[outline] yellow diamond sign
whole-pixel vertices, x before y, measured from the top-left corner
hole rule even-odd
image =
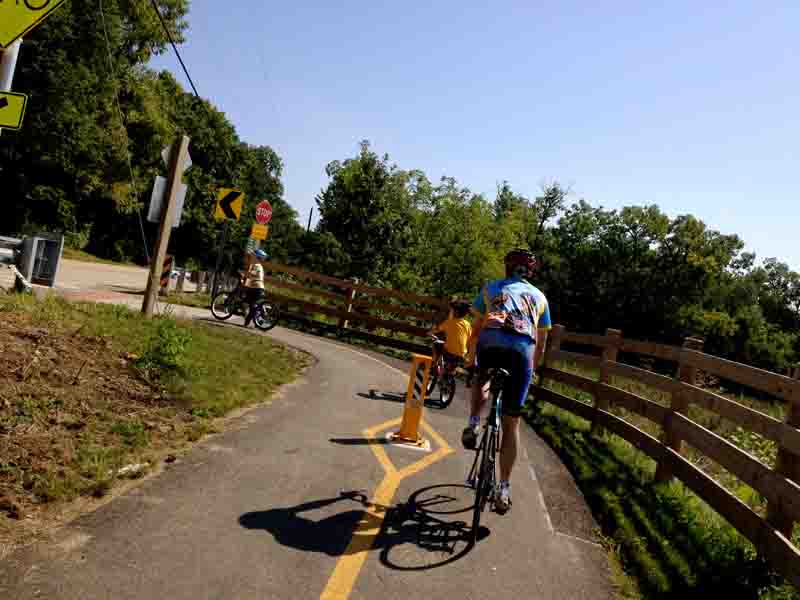
[[[16,130],[20,129],[25,111],[27,100],[27,96],[20,94],[8,92],[0,92],[0,128],[4,128]]]
[[[7,47],[18,38],[24,36],[64,2],[66,0],[0,0],[0,47]]]
[[[245,195],[242,191],[236,189],[224,188],[217,191],[217,203],[215,209],[215,218],[218,220],[229,219],[238,221],[239,220]]]

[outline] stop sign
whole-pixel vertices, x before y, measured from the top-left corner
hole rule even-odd
[[[272,208],[270,204],[267,200],[262,200],[258,205],[256,209],[256,219],[257,223],[264,225],[270,221],[272,217]]]

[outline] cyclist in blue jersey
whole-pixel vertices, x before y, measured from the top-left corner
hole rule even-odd
[[[495,508],[503,514],[511,507],[510,478],[516,458],[519,438],[519,424],[522,408],[527,398],[529,387],[544,350],[551,325],[549,305],[545,295],[530,282],[538,266],[535,256],[527,250],[514,249],[505,256],[506,278],[490,282],[483,286],[473,305],[477,318],[473,326],[471,365],[478,372],[477,383],[472,386],[471,409],[469,423],[462,433],[462,444],[467,449],[475,449],[479,433],[480,415],[487,398],[486,370],[494,368],[503,368],[509,372],[502,398],[502,423],[503,429],[500,462],[500,484],[496,491]]]

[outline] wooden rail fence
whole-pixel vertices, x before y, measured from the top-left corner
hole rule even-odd
[[[430,353],[430,344],[427,340],[427,332],[434,323],[446,317],[449,309],[447,300],[386,288],[367,286],[356,280],[346,280],[268,261],[260,261],[265,270],[266,297],[281,306],[283,314],[292,319],[320,328],[392,348],[419,353]],[[316,315],[322,315],[331,319],[327,321],[312,318]]]
[[[794,524],[800,520],[800,373],[795,369],[790,378],[702,353],[702,340],[688,338],[681,347],[624,339],[618,330],[607,329],[606,335],[590,335],[567,332],[563,326],[555,325],[539,382],[533,392],[535,400],[547,402],[590,421],[594,432],[607,430],[623,438],[657,462],[656,480],[662,482],[677,478],[704,500],[750,541],[772,565],[796,586],[800,588],[800,551],[791,541]],[[776,442],[779,451],[776,467],[772,469],[750,454],[689,418],[689,408],[693,404]],[[771,395],[786,403],[786,419],[782,421],[695,385],[699,370]],[[685,458],[681,453],[684,442],[724,468],[761,494],[767,501],[767,517],[763,518],[716,481]],[[676,364],[675,376],[671,377],[617,362],[618,352],[656,358]],[[638,381],[669,395],[669,407],[611,384],[612,376]],[[661,426],[663,433],[662,439],[658,439],[610,412],[613,406],[623,407]],[[546,381],[559,382],[591,395],[591,405],[543,387]],[[599,379],[595,380],[555,367],[562,360],[599,370]],[[595,347],[601,351],[600,356],[562,350],[564,343]]]

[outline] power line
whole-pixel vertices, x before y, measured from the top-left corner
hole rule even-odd
[[[115,92],[114,97],[120,120],[121,125],[125,133],[126,140],[125,147],[126,158],[132,185],[132,193],[135,197],[137,193],[137,186],[129,147],[130,141],[125,124],[124,117],[119,98],[119,82],[114,64],[110,41],[108,34],[103,6],[103,0],[99,0],[99,10],[101,18],[106,45],[109,68],[115,83]],[[136,210],[146,259],[149,266],[151,260],[141,212],[138,202],[138,198],[136,198]]]
[[[211,116],[211,107],[203,103],[201,98],[187,67],[178,49],[173,37],[159,8],[156,0],[151,0],[151,4],[160,21],[162,27],[188,80],[195,96]],[[232,158],[229,148],[224,151],[225,157],[230,161]],[[238,180],[238,174],[233,177]],[[211,173],[215,173],[214,168]]]
[[[187,68],[175,43],[172,35],[168,28],[155,0],[151,0],[151,3],[167,36],[184,72],[189,82],[196,97],[200,100],[200,96]]]

